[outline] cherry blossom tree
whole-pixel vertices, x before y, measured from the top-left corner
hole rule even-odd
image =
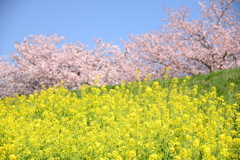
[[[8,96],[12,96],[14,93],[18,93],[19,92],[19,88],[22,88],[18,86],[22,85],[19,83],[16,84],[18,85],[14,85],[17,78],[17,73],[18,73],[16,68],[8,62],[7,61],[7,57],[3,57],[1,58],[0,59],[0,69],[1,67],[0,74],[0,90],[1,90],[0,94],[0,98]]]
[[[164,6],[164,8],[168,15],[168,23],[161,28],[161,31],[152,31],[148,33],[137,36],[129,35],[130,42],[126,42],[122,40],[125,48],[129,53],[134,55],[149,65],[155,67],[158,74],[163,75],[164,73],[164,68],[169,67],[171,68],[171,75],[176,76],[190,74],[190,75],[197,74],[201,74],[223,69],[239,67],[240,65],[240,27],[239,14],[231,8],[234,1],[239,2],[239,0],[211,0],[208,8],[205,2],[199,2],[201,9],[201,19],[190,22],[187,20],[190,18],[189,13],[189,9],[187,9],[182,6],[178,11],[172,10],[167,10]]]
[[[25,38],[24,42],[15,46],[18,52],[17,54],[11,53],[12,58],[13,62],[15,62],[17,67],[22,74],[27,75],[25,80],[27,85],[26,87],[26,91],[31,91],[40,89],[42,85],[45,85],[47,88],[54,85],[58,85],[60,81],[64,81],[65,87],[69,88],[73,88],[84,83],[91,83],[97,74],[102,74],[104,67],[107,62],[107,58],[102,56],[98,53],[94,54],[92,51],[86,50],[86,46],[79,42],[75,45],[71,43],[67,43],[63,44],[61,49],[57,48],[57,44],[61,42],[65,37],[59,37],[58,38],[56,34],[48,37],[41,35],[39,36],[31,35],[29,40]]]
[[[19,53],[11,53],[11,58],[15,65],[11,65],[7,62],[2,60],[0,63],[2,69],[0,73],[2,93],[1,97],[14,95],[14,93],[25,94],[29,94],[41,89],[43,84],[46,88],[53,86],[59,86],[60,82],[64,80],[64,86],[69,89],[75,89],[84,84],[93,85],[97,75],[101,77],[98,80],[99,85],[113,85],[120,84],[123,79],[130,81],[134,80],[135,70],[139,69],[144,65],[137,62],[132,61],[130,57],[122,54],[122,51],[115,45],[102,42],[101,39],[94,39],[96,42],[96,47],[91,50],[87,50],[85,45],[84,45],[79,42],[75,45],[71,43],[65,43],[59,49],[57,45],[65,38],[63,37],[58,37],[56,34],[49,37],[43,36],[30,35],[29,39],[24,39],[23,43],[16,43],[15,47]],[[146,66],[143,71],[147,69]]]

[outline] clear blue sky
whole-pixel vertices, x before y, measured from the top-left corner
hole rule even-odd
[[[182,5],[191,7],[192,9],[190,13],[193,19],[199,19],[200,9],[198,4],[198,0],[0,0],[0,57],[3,55],[10,55],[10,52],[16,52],[15,47],[14,49],[15,41],[21,43],[25,37],[28,38],[30,34],[35,35],[41,35],[49,36],[55,33],[59,36],[65,36],[64,42],[74,42],[79,41],[89,46],[90,50],[96,45],[92,37],[100,38],[107,43],[112,42],[117,45],[122,46],[119,37],[128,42],[128,34],[132,34],[134,35],[147,33],[150,30],[159,30],[161,26],[167,23],[161,20],[168,17],[167,16],[162,6],[163,4],[168,8],[178,9]],[[240,7],[238,2],[234,7],[239,12]]]

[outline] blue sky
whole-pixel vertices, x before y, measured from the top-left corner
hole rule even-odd
[[[128,42],[128,34],[132,34],[134,35],[147,33],[150,30],[160,30],[160,27],[166,23],[161,19],[168,18],[162,6],[163,4],[168,8],[178,9],[182,5],[193,8],[190,13],[193,19],[199,19],[200,9],[198,4],[198,0],[0,0],[0,57],[3,55],[10,55],[10,52],[16,52],[15,47],[14,49],[15,41],[21,43],[25,37],[28,38],[30,34],[35,35],[41,35],[49,36],[55,33],[59,36],[65,36],[64,42],[74,42],[78,41],[90,47],[87,49],[91,49],[96,45],[92,37],[100,38],[105,42],[109,43],[112,42],[117,45],[122,46],[119,37]],[[239,3],[234,5],[234,7],[239,13],[240,7]]]

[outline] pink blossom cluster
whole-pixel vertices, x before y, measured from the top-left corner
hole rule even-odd
[[[14,64],[9,63],[4,56],[0,60],[0,97],[12,96],[16,93],[23,94],[30,94],[37,90],[40,90],[43,84],[47,88],[53,86],[59,86],[60,81],[64,81],[64,87],[71,89],[75,89],[84,84],[93,85],[97,75],[101,77],[97,78],[99,85],[113,85],[120,84],[122,79],[128,82],[136,80],[136,70],[139,70],[138,80],[142,80],[147,74],[151,74],[151,78],[161,78],[165,73],[166,67],[170,67],[170,71],[169,76],[174,77],[185,75],[203,74],[224,69],[240,67],[240,27],[239,14],[231,8],[234,1],[240,2],[240,0],[211,0],[209,8],[205,2],[199,2],[201,9],[201,19],[197,20],[188,21],[189,15],[189,9],[182,7],[177,11],[164,8],[168,15],[168,23],[161,27],[161,31],[150,31],[149,33],[138,36],[129,35],[130,42],[122,41],[124,48],[122,50],[116,45],[104,43],[101,39],[94,39],[97,45],[91,50],[86,49],[87,46],[79,42],[74,43],[65,43],[58,49],[58,45],[65,37],[59,37],[55,34],[49,37],[43,36],[30,35],[29,39],[25,38],[23,42],[14,46],[19,53],[11,53],[11,58]]]

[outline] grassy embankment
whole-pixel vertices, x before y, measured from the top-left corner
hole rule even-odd
[[[226,102],[231,103],[235,97],[236,93],[240,93],[240,68],[235,68],[237,69],[220,70],[222,71],[213,72],[205,75],[195,75],[191,77],[191,78],[186,85],[190,88],[194,88],[194,85],[200,86],[200,92],[202,95],[205,91],[209,92],[213,86],[216,87],[217,91],[217,96],[224,96]],[[167,84],[165,79],[156,79],[154,80],[144,84],[151,85],[156,81],[158,81],[160,85],[164,88],[171,84],[169,80]],[[230,83],[234,83],[234,88],[232,92],[228,92]],[[72,90],[72,92],[76,93],[79,98],[81,97],[81,91],[79,90]],[[180,77],[178,78],[180,85],[185,78],[185,77]],[[117,86],[106,86],[107,90],[113,89]],[[91,88],[90,86],[89,89]]]

